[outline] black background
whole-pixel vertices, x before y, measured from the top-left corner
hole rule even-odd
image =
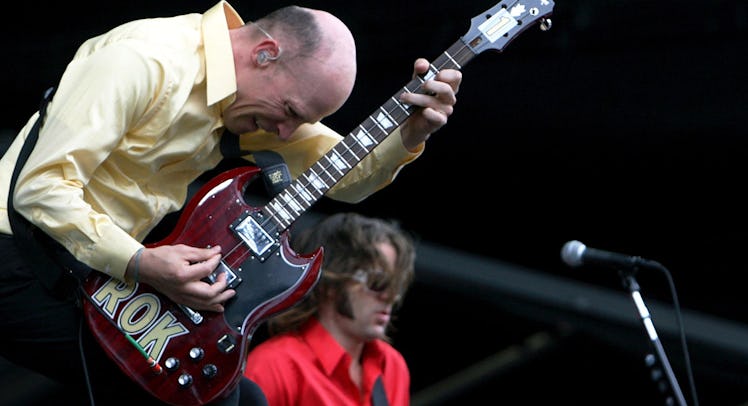
[[[466,66],[454,113],[446,126],[432,136],[422,157],[402,171],[394,183],[356,206],[323,199],[314,208],[322,214],[347,210],[397,219],[422,240],[462,253],[499,260],[554,276],[621,291],[620,279],[610,271],[568,268],[559,260],[560,247],[574,238],[592,247],[640,256],[660,262],[671,271],[682,307],[739,325],[748,322],[744,291],[745,256],[746,112],[748,108],[748,3],[731,1],[558,0],[555,4],[552,29],[546,32],[530,26],[501,52],[483,52]],[[468,31],[470,19],[495,4],[489,1],[393,1],[361,2],[322,0],[296,3],[333,12],[349,25],[358,41],[359,78],[349,102],[326,122],[345,135],[410,79],[412,62],[418,57],[435,58]],[[102,3],[78,1],[44,5],[28,2],[6,16],[0,40],[4,63],[1,127],[16,132],[36,109],[42,90],[55,83],[80,41],[134,18],[201,12],[215,4],[209,1],[177,1]],[[546,326],[493,309],[481,295],[461,293],[457,288],[416,283],[402,311],[395,342],[411,363],[414,393]],[[505,404],[544,403],[552,400],[575,404],[662,404],[638,356],[584,336],[572,336],[563,349],[481,383],[458,400],[465,405],[479,398]],[[746,377],[698,381],[703,404],[733,404],[748,400]],[[661,273],[638,274],[644,297],[671,303],[674,299]],[[248,2],[231,3],[247,21],[290,1]],[[685,379],[681,383],[689,400],[689,390]]]

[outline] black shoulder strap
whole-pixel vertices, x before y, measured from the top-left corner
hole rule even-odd
[[[263,178],[266,189],[271,197],[276,195],[291,183],[291,178],[290,173],[281,155],[275,151],[265,150],[253,152],[241,149],[238,135],[226,130],[222,135],[220,143],[220,149],[224,159],[232,160],[248,154],[252,154],[256,163],[262,170]]]
[[[239,135],[236,134],[227,130],[225,130],[221,137],[220,144],[220,149],[222,154],[224,158],[240,158],[241,156],[250,154],[253,152],[246,150],[242,150],[240,146],[240,142]]]
[[[389,405],[384,388],[383,382],[382,380],[382,376],[380,375],[375,382],[372,394],[372,406],[387,406]]]
[[[24,256],[42,283],[54,293],[65,297],[76,288],[72,278],[64,277],[62,269],[80,281],[90,272],[90,268],[76,260],[64,247],[42,232],[14,210],[13,199],[16,182],[21,170],[37,142],[39,131],[46,115],[47,105],[54,95],[55,88],[51,87],[45,91],[40,105],[39,116],[28,135],[20,152],[11,178],[7,203],[9,220],[15,240]]]

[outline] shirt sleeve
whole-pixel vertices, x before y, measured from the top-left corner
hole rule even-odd
[[[124,280],[125,269],[130,258],[142,245],[120,227],[105,213],[97,210],[95,201],[90,203],[85,200],[85,188],[93,174],[110,155],[130,127],[138,125],[138,120],[158,98],[153,92],[155,88],[165,92],[168,84],[161,83],[163,76],[159,64],[133,50],[131,46],[122,43],[102,48],[88,55],[76,57],[68,66],[51,103],[37,143],[18,179],[14,203],[17,211],[65,246],[78,260],[95,269]]]

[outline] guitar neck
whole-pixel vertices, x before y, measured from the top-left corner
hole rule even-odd
[[[415,108],[400,101],[400,96],[404,93],[423,93],[422,86],[425,81],[430,79],[443,69],[460,69],[476,55],[461,39],[456,42],[430,65],[429,70],[425,75],[414,78],[371,114],[350,133],[267,204],[263,209],[265,215],[274,220],[280,232],[285,230],[339,181],[412,114]]]
[[[427,73],[412,80],[370,115],[352,132],[269,202],[263,209],[263,214],[274,222],[277,231],[284,231],[364,158],[413,113],[414,107],[400,102],[400,97],[404,92],[415,93],[423,93],[422,83],[432,78],[443,69],[461,69],[478,54],[489,49],[500,52],[519,34],[540,20],[542,30],[548,30],[552,22],[545,17],[550,15],[554,6],[553,0],[503,0],[487,10],[471,19],[471,26],[468,32],[431,63]]]

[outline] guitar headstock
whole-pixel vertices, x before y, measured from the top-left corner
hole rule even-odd
[[[554,0],[503,0],[481,14],[471,18],[471,26],[469,30],[462,38],[464,43],[470,47],[475,54],[491,49],[501,52],[516,36],[536,23],[540,21],[540,29],[545,31],[551,28],[551,20],[547,17],[553,12]]]

